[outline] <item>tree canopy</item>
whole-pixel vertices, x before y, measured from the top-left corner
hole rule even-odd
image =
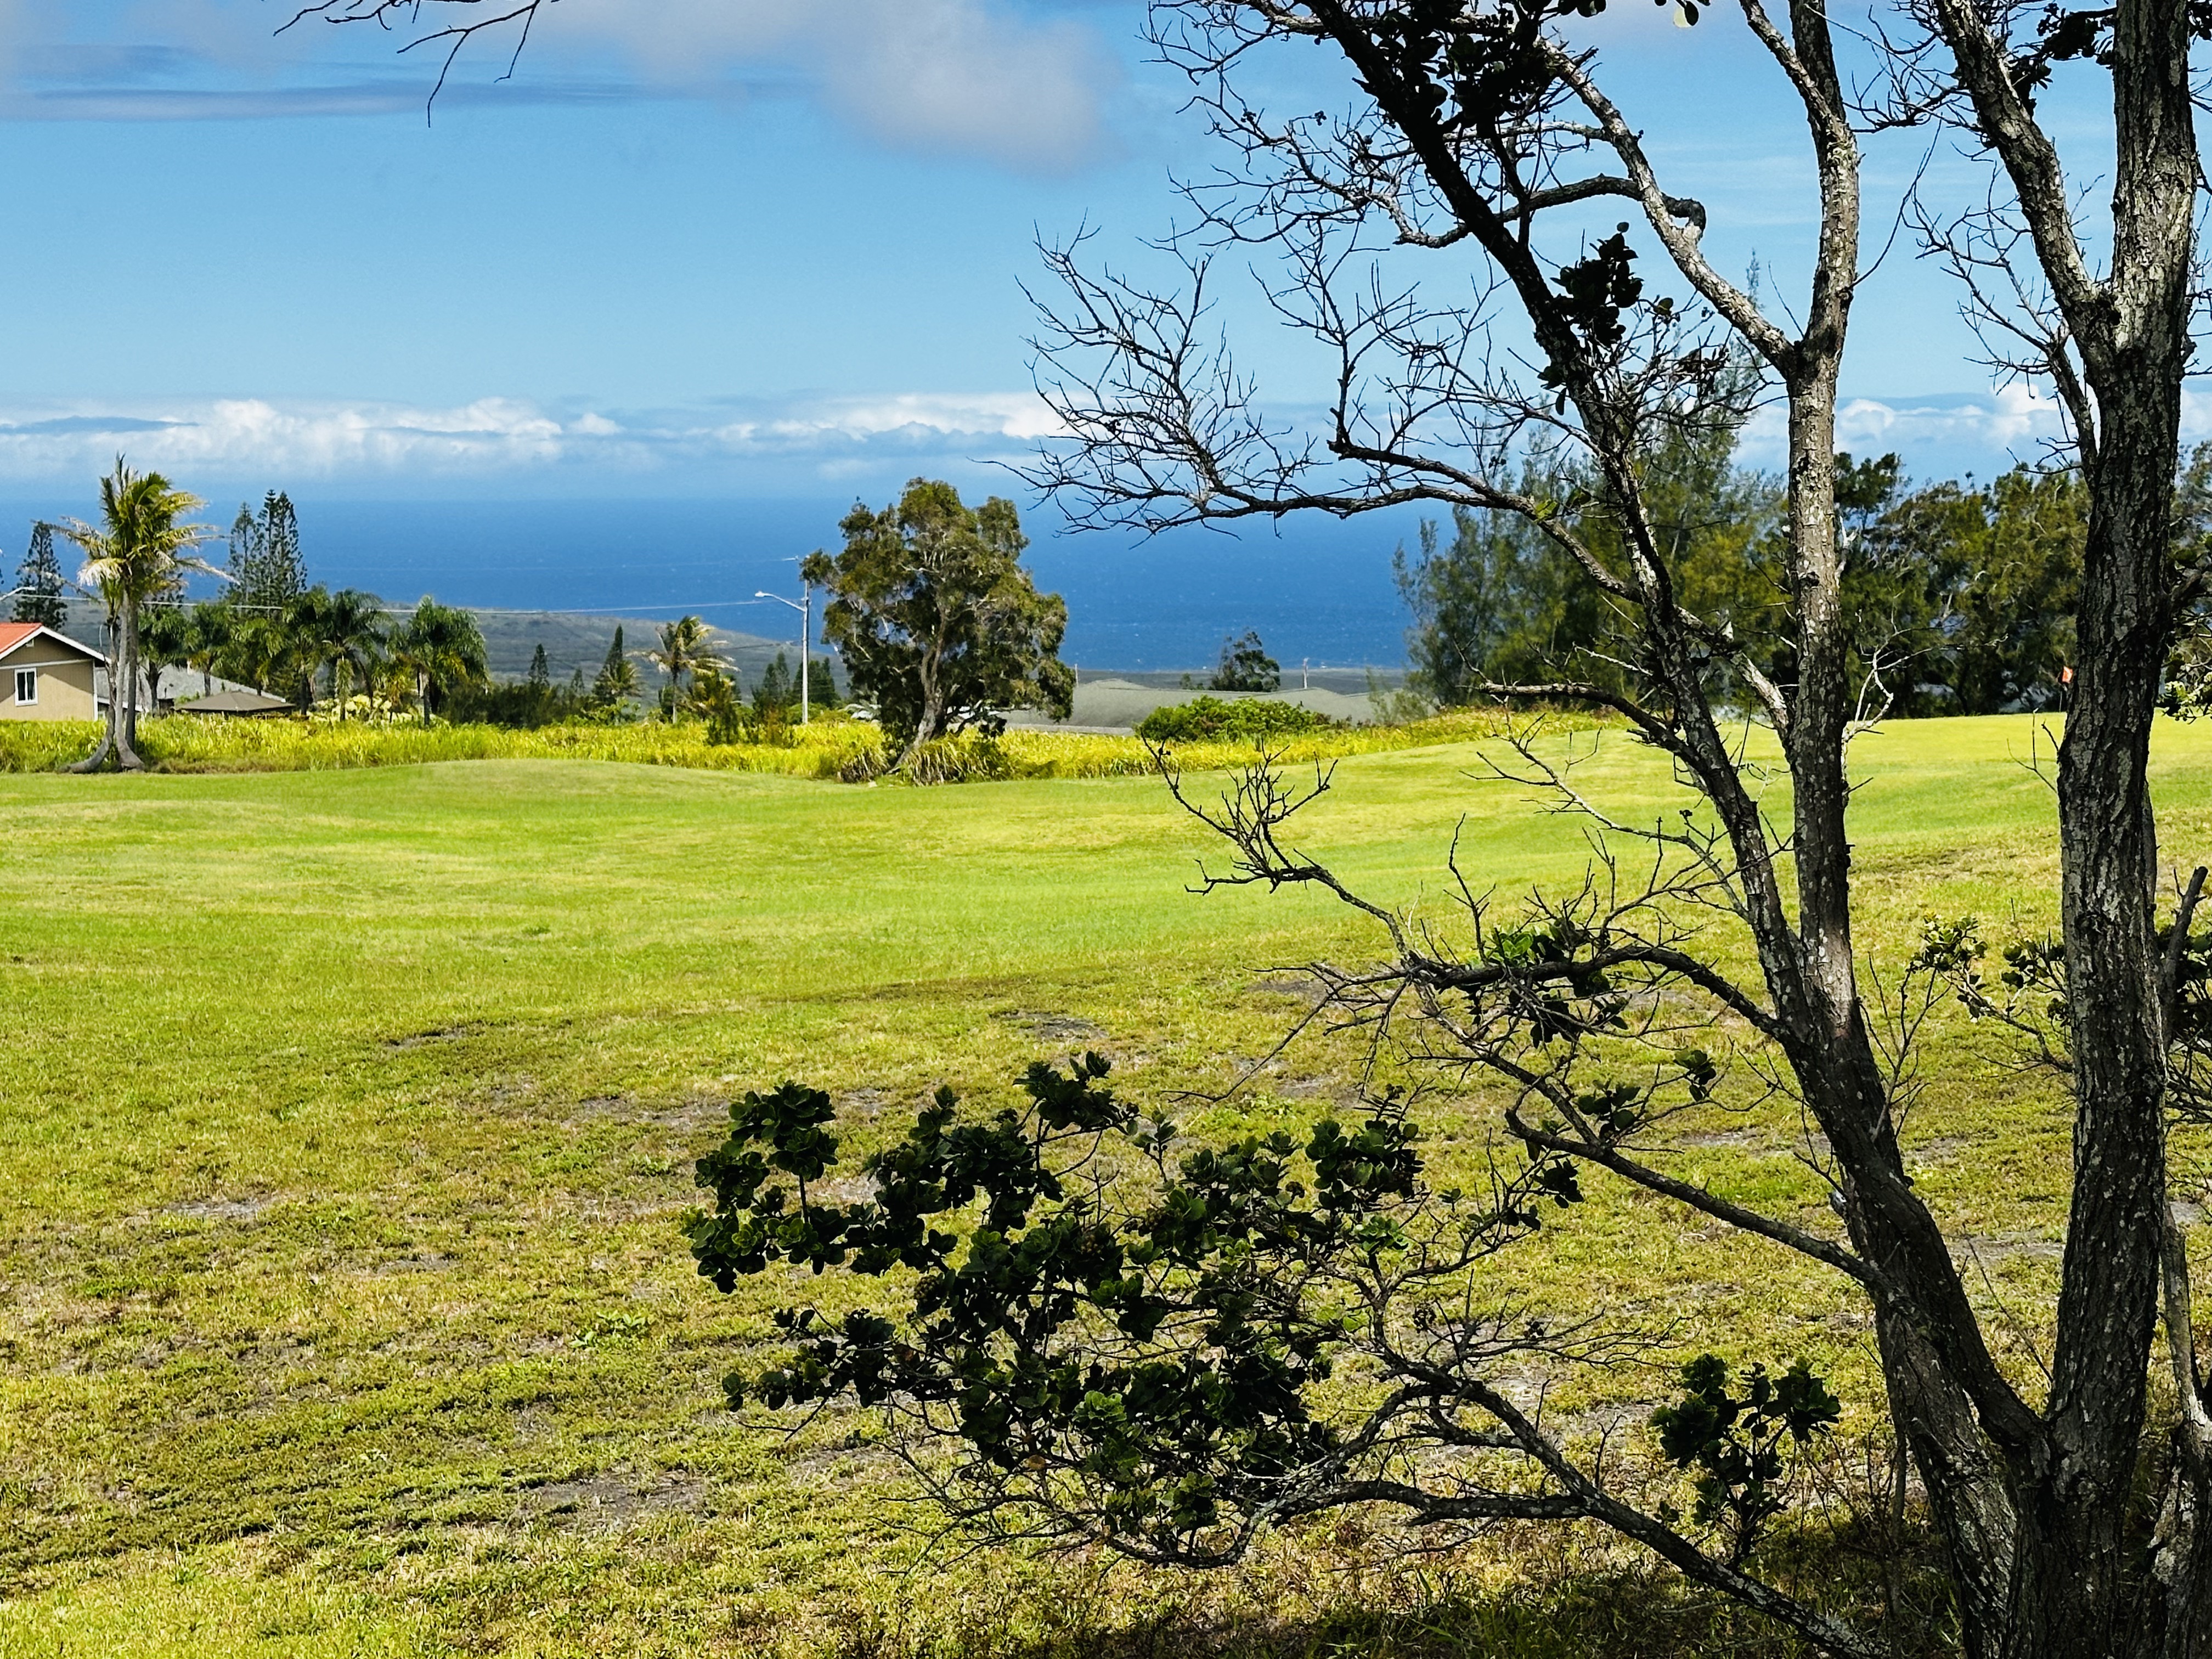
[[[1982,714],[2057,707],[2076,651],[2074,625],[2087,533],[2087,490],[2077,471],[2017,465],[1982,486],[1946,480],[1911,488],[1895,454],[1862,459],[1837,456],[1837,494],[1849,551],[1840,586],[1854,676],[1869,684],[1868,712],[1902,715]],[[1619,661],[1631,641],[1623,619],[1553,538],[1518,513],[1455,507],[1448,543],[1425,521],[1418,556],[1396,555],[1397,582],[1415,618],[1407,637],[1415,689],[1447,706],[1485,700],[1495,688],[1571,665],[1578,678],[1619,687],[1627,683]],[[1662,453],[1645,477],[1646,489],[1676,495],[1680,582],[1692,605],[1743,634],[1769,640],[1759,662],[1770,678],[1790,678],[1780,531],[1784,491],[1776,478],[1730,463],[1724,444],[1704,456]],[[1586,477],[1571,465],[1528,464],[1519,485],[1532,499],[1584,503],[1578,534],[1600,548],[1609,540]],[[1730,692],[1725,665],[1716,665],[1716,687]]]
[[[1280,684],[1279,663],[1267,654],[1257,630],[1248,629],[1240,636],[1230,636],[1224,639],[1218,666],[1209,683],[1209,690],[1241,692],[1273,692]]]
[[[805,580],[829,590],[823,633],[844,661],[854,696],[874,703],[879,720],[902,747],[901,766],[926,742],[967,727],[998,728],[1008,707],[1039,708],[1064,719],[1072,706],[1074,675],[1056,656],[1067,624],[1065,603],[1056,595],[1040,593],[1019,559],[1027,544],[1013,503],[995,496],[970,509],[949,483],[915,479],[896,503],[877,512],[858,504],[841,524],[846,545],[836,556],[817,551],[801,567]]]
[[[476,619],[465,611],[441,605],[426,594],[389,639],[388,649],[392,659],[413,678],[419,702],[426,714],[434,714],[457,690],[485,689],[490,684],[485,642]],[[544,684],[542,646],[534,658],[529,684],[537,688]]]

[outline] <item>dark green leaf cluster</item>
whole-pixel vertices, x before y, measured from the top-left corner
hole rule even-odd
[[[1210,682],[1210,689],[1219,691],[1267,693],[1277,690],[1280,683],[1280,665],[1267,653],[1257,630],[1248,629],[1240,636],[1224,637],[1217,669]]]
[[[550,725],[582,721],[604,716],[601,706],[595,703],[579,672],[569,682],[554,682],[542,642],[535,647],[529,670],[523,680],[506,683],[456,684],[447,691],[438,712],[456,723],[480,723],[534,730]]]
[[[1638,256],[1626,242],[1627,223],[1622,223],[1582,259],[1563,266],[1557,279],[1564,318],[1581,336],[1594,355],[1607,356],[1619,349],[1626,337],[1620,313],[1634,307],[1643,295],[1644,283],[1630,268]],[[1554,368],[1547,368],[1541,376],[1545,384],[1556,386],[1561,383]]]
[[[2097,7],[2071,9],[2053,3],[2047,5],[2037,23],[2035,42],[2012,58],[2011,74],[2014,82],[2028,97],[2028,107],[2033,108],[2033,94],[2049,85],[2055,63],[2087,60],[2109,70],[2113,62],[2115,26],[2119,14],[2118,7]],[[2212,40],[2212,0],[2188,0],[2189,33],[2195,40]]]
[[[2054,936],[2021,937],[2002,946],[2002,963],[1993,988],[1981,969],[1990,948],[1981,936],[1978,919],[1971,915],[1953,918],[1923,917],[1920,945],[1908,963],[1908,972],[1929,974],[1948,986],[1972,1019],[1997,1018],[2014,1024],[2032,1018],[2049,1024],[2055,1041],[2063,1042],[2067,1017],[2064,946]]]
[[[1594,16],[1605,10],[1607,0],[1505,0],[1489,7],[1466,5],[1463,0],[1413,0],[1372,8],[1364,24],[1403,95],[1401,102],[1443,133],[1493,133],[1535,116],[1554,100],[1559,87],[1555,62],[1541,46],[1543,27],[1553,16]],[[1681,6],[1687,21],[1696,22],[1700,5],[1691,2]],[[1384,91],[1364,76],[1360,84],[1379,98]]]
[[[784,652],[781,652],[763,668],[751,696],[751,714],[759,721],[790,720],[797,716],[801,706],[800,675]],[[811,658],[805,693],[811,709],[830,709],[838,706],[840,700],[835,678],[835,659],[824,657]]]
[[[818,1188],[840,1154],[830,1098],[795,1082],[733,1103],[730,1138],[697,1166],[714,1204],[686,1224],[699,1271],[724,1290],[779,1261],[881,1276],[899,1268],[913,1273],[910,1308],[897,1320],[857,1313],[833,1324],[809,1309],[781,1316],[792,1357],[755,1376],[726,1380],[732,1404],[757,1397],[774,1407],[847,1397],[930,1414],[931,1427],[963,1447],[963,1480],[1012,1501],[1084,1513],[1083,1529],[1135,1553],[1194,1560],[1233,1547],[1203,1540],[1216,1528],[1240,1536],[1315,1471],[1336,1468],[1347,1444],[1315,1401],[1359,1318],[1352,1279],[1378,1269],[1448,1278],[1539,1224],[1538,1205],[1578,1197],[1566,1164],[1536,1163],[1480,1206],[1425,1187],[1417,1129],[1392,1099],[1355,1122],[1323,1120],[1302,1138],[1280,1131],[1194,1150],[1170,1167],[1170,1126],[1143,1116],[1107,1087],[1108,1061],[1089,1054],[1064,1068],[1033,1064],[1020,1080],[1027,1105],[966,1121],[943,1089],[902,1139],[862,1163],[872,1195],[848,1204],[823,1200]]]
[[[1789,1448],[1802,1448],[1840,1418],[1840,1403],[1805,1358],[1799,1358],[1778,1377],[1756,1364],[1742,1374],[1740,1392],[1730,1389],[1730,1367],[1710,1352],[1691,1361],[1682,1368],[1683,1398],[1652,1413],[1663,1453],[1680,1468],[1695,1469],[1693,1521],[1698,1527],[1721,1528],[1727,1535],[1729,1559],[1737,1564],[1748,1556],[1763,1526],[1785,1506],[1782,1491]]]
[[[2016,467],[1979,488],[1943,480],[1909,491],[1896,457],[1858,463],[1838,456],[1839,506],[1844,506],[1851,548],[1844,597],[1863,660],[1885,659],[1893,713],[1974,714],[2055,707],[2063,703],[2065,673],[2078,654],[2075,628],[2087,524],[2087,489],[2075,474]]]
[[[1484,965],[1504,970],[1504,978],[1484,994],[1493,1012],[1501,1016],[1510,1041],[1539,1046],[1556,1041],[1575,1042],[1589,1036],[1626,1029],[1630,995],[1598,957],[1608,943],[1605,936],[1589,928],[1573,914],[1543,915],[1522,924],[1493,927],[1484,934],[1480,957]]]
[[[1842,598],[1851,635],[1854,683],[1875,676],[1895,715],[1974,714],[2061,707],[2077,653],[2074,623],[2087,532],[2087,489],[2075,474],[2016,468],[1983,485],[1941,481],[1911,489],[1898,457],[1837,456],[1838,507],[1847,550]],[[1417,620],[1407,638],[1417,689],[1448,706],[1477,699],[1483,682],[1521,683],[1571,678],[1620,690],[1635,690],[1634,652],[1570,557],[1535,526],[1509,514],[1459,511],[1449,542],[1425,525],[1419,558],[1399,554],[1398,583]],[[1771,641],[1755,658],[1769,678],[1787,684],[1796,676],[1784,571],[1787,547],[1777,482],[1733,465],[1734,428],[1723,423],[1708,431],[1669,434],[1643,459],[1643,497],[1686,606],[1742,638]],[[1614,569],[1623,567],[1598,480],[1583,469],[1531,462],[1516,486],[1522,495],[1555,506],[1558,520]],[[2166,712],[2185,716],[2212,707],[2212,614],[2199,608],[2183,621],[2164,697]],[[2212,446],[2204,447],[2178,481],[2176,562],[2193,565],[2212,550]],[[1601,258],[1603,244],[1570,274],[1577,327],[1606,334],[1620,324],[1625,260]]]
[[[1418,556],[1401,549],[1395,562],[1398,586],[1415,620],[1407,637],[1414,690],[1446,707],[1480,701],[1485,683],[1522,684],[1567,678],[1620,691],[1637,690],[1636,653],[1604,596],[1553,536],[1521,514],[1460,508],[1448,526],[1421,526]],[[1767,554],[1782,530],[1781,495],[1775,480],[1732,464],[1736,428],[1724,419],[1707,427],[1664,427],[1640,458],[1643,511],[1669,563],[1677,592],[1692,611],[1748,639],[1767,635],[1785,599]],[[1514,487],[1616,572],[1627,568],[1617,516],[1604,509],[1602,481],[1586,465],[1537,456],[1526,464]]]

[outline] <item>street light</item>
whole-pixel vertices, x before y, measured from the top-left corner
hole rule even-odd
[[[756,590],[756,599],[770,599],[799,611],[802,614],[801,663],[802,726],[809,722],[809,659],[811,649],[811,585],[803,585],[803,601],[793,601],[784,596]]]

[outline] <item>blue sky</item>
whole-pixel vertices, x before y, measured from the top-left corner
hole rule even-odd
[[[1140,7],[1121,0],[557,0],[509,80],[498,46],[468,53],[426,123],[434,58],[398,52],[407,35],[307,22],[280,34],[286,0],[0,0],[0,192],[12,232],[0,288],[0,491],[26,497],[90,477],[119,447],[218,499],[275,484],[336,497],[879,496],[917,471],[982,483],[1049,427],[1030,390],[1024,282],[1037,280],[1034,240],[1096,227],[1102,252],[1129,258],[1174,216],[1170,177],[1203,170],[1209,151],[1176,81],[1142,61]],[[1692,31],[1631,0],[1589,27],[1616,66],[1619,94],[1682,189],[1707,201],[1718,263],[1740,270],[1757,258],[1783,294],[1802,279],[1803,149],[1781,87],[1724,9]],[[1944,278],[1899,246],[1861,299],[1844,441],[1857,449],[1899,448],[1922,474],[2000,468],[2050,428],[2047,410],[2021,392],[1994,393]],[[1307,360],[1277,337],[1249,291],[1231,294],[1222,315],[1267,392],[1295,411],[1316,395]],[[1908,135],[1871,148],[1871,252],[1924,145]],[[1312,57],[1264,67],[1284,100],[1334,96]],[[1939,153],[1931,178],[1943,189],[1972,187],[1972,167]]]

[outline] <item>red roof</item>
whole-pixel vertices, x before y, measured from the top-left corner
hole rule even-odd
[[[96,661],[106,661],[103,653],[39,623],[0,623],[0,659],[3,659],[35,637],[42,635]]]

